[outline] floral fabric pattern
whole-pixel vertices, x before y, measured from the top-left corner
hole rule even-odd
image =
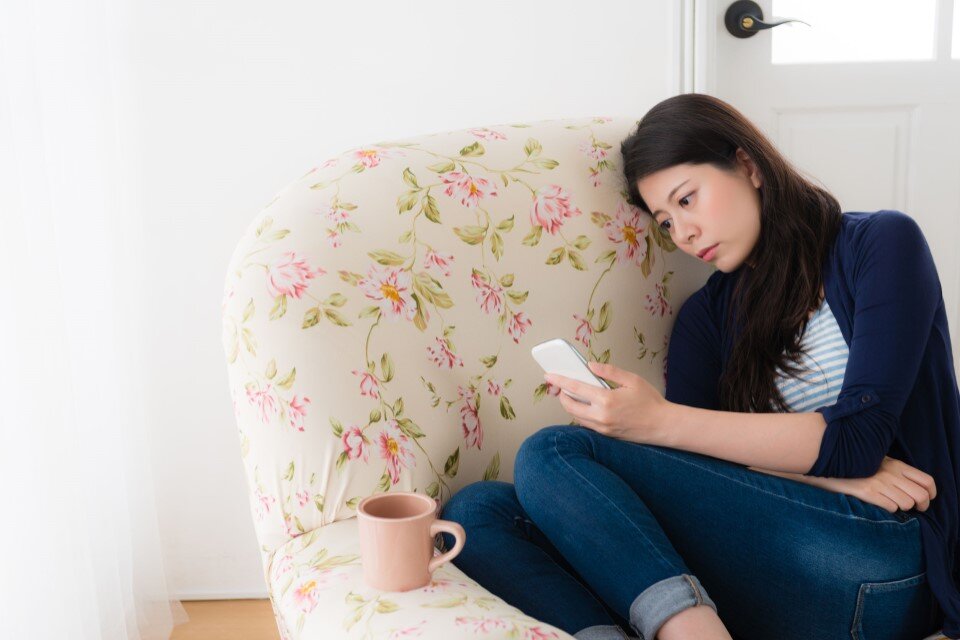
[[[271,599],[279,613],[281,635],[286,640],[294,638],[353,639],[382,638],[386,639],[411,637],[534,640],[571,640],[569,634],[526,615],[490,593],[449,563],[439,566],[428,586],[404,592],[382,592],[364,584],[360,561],[356,518],[350,518],[312,531],[289,542],[278,550],[269,572]]]
[[[309,547],[331,527],[354,519],[359,500],[375,492],[423,491],[441,505],[462,486],[479,479],[512,479],[513,458],[523,439],[543,426],[571,421],[555,397],[560,389],[546,383],[529,350],[540,341],[564,336],[587,358],[634,370],[663,391],[670,329],[678,306],[705,281],[714,268],[680,252],[647,215],[626,203],[618,144],[636,125],[632,118],[595,117],[509,124],[432,134],[362,146],[324,161],[281,190],[254,218],[240,239],[228,266],[222,303],[223,338],[230,392],[263,567],[280,625],[297,638],[334,636],[304,634],[319,609],[326,624],[333,624],[334,610],[325,608],[325,590],[346,588],[352,599],[339,604],[361,611],[356,628],[365,627],[369,608],[405,607],[410,598],[380,600],[360,588],[346,544],[295,565],[283,555],[297,543]],[[493,618],[476,599],[492,595],[467,595],[453,637],[485,633],[538,638]],[[431,623],[429,633],[414,620],[389,632],[390,637],[430,636],[438,608],[409,605]],[[437,571],[437,578],[467,581],[452,565]],[[277,571],[283,570],[300,581],[281,589]]]

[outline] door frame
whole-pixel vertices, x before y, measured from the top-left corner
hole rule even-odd
[[[717,4],[714,0],[677,0],[674,5],[674,21],[678,25],[677,44],[673,53],[673,67],[675,71],[676,93],[698,92],[713,95],[715,86],[716,44],[714,35],[716,31],[713,21]]]

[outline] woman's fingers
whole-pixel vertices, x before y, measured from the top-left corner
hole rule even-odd
[[[610,391],[594,385],[575,379],[551,373],[544,373],[544,379],[551,384],[585,399],[593,404],[599,399],[602,393],[609,393]]]
[[[930,501],[936,497],[937,493],[935,481],[932,476],[900,460],[885,456],[881,466],[881,471],[876,476],[886,485],[893,485],[909,495],[915,502],[919,510],[924,511],[929,507]]]
[[[921,511],[925,511],[929,507],[930,501],[930,495],[925,488],[909,479],[904,477],[894,481],[896,487],[909,496],[914,505],[905,508],[901,505],[904,510],[908,510],[914,507]]]
[[[589,413],[591,406],[576,400],[575,400],[561,390],[557,397],[562,407],[575,419],[582,424],[586,421],[590,421]]]
[[[934,478],[928,474],[922,471],[904,463],[904,467],[901,469],[901,473],[907,478],[917,484],[924,487],[927,491],[931,499],[935,498],[937,494],[936,486]]]
[[[889,506],[885,507],[888,511],[895,512],[898,508],[905,511],[915,508],[915,501],[912,495],[895,484],[888,482],[882,482],[875,492],[882,496],[883,502],[888,502]]]

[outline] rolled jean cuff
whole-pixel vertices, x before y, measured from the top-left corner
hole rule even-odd
[[[717,607],[695,575],[681,574],[660,581],[648,587],[634,600],[629,609],[629,618],[631,625],[640,635],[640,640],[654,640],[659,629],[669,618],[683,610],[698,605],[707,605],[717,611]]]

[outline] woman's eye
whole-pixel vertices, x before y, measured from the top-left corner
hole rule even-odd
[[[692,193],[682,198],[677,202],[684,206],[684,201],[688,201],[692,194]],[[670,221],[668,219],[659,224],[659,228],[663,231],[669,231],[669,228],[665,228],[663,225]],[[689,204],[689,202],[686,203]]]

